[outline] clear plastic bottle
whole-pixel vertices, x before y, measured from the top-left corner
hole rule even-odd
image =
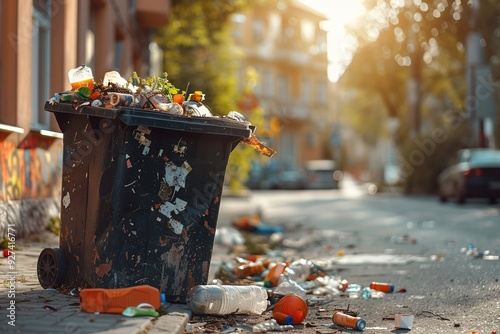
[[[308,277],[311,272],[311,267],[312,265],[310,261],[304,259],[300,259],[295,261],[290,264],[289,269],[293,271],[293,275],[291,275],[294,280],[300,283],[306,281]]]
[[[362,289],[361,285],[357,284],[349,284],[346,289],[345,292],[348,293],[359,293]]]
[[[93,74],[91,68],[84,65],[79,66],[79,67],[69,70],[68,75],[72,90],[75,90],[80,87],[88,87],[92,90],[94,86]]]
[[[365,287],[365,289],[364,287],[361,293],[362,299],[370,299],[372,298],[371,289],[369,287]]]
[[[287,275],[282,274],[279,279],[278,284],[274,291],[275,294],[285,295],[293,293],[298,295],[303,298],[307,297],[306,296],[306,291],[296,282],[290,277]]]
[[[233,314],[261,314],[267,309],[268,303],[268,297],[267,290],[258,286],[213,285],[198,285],[189,290],[186,300],[187,304],[193,313],[198,314],[215,314],[220,315]]]

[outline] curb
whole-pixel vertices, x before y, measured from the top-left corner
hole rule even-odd
[[[166,315],[159,317],[154,323],[153,327],[146,332],[149,334],[161,334],[168,333],[177,334],[181,334],[185,332],[185,328],[189,320],[189,315],[185,313],[177,312],[173,312]]]

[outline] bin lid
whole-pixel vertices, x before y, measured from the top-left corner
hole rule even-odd
[[[43,109],[50,112],[99,117],[104,118],[114,119],[118,118],[125,124],[129,126],[147,126],[178,131],[195,132],[231,136],[246,138],[250,138],[254,128],[251,124],[234,120],[229,118],[186,116],[174,115],[159,111],[125,107],[113,108],[94,107],[89,105],[80,106],[75,109],[72,104],[66,103],[56,103],[52,104],[47,101]]]

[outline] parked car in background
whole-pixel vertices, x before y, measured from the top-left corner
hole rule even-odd
[[[300,170],[282,170],[284,171],[279,171],[276,175],[269,180],[271,189],[283,189],[296,190],[305,189],[305,184],[306,184],[303,172]]]
[[[282,189],[297,190],[305,188],[305,178],[303,170],[299,168],[292,169],[283,167],[278,164],[270,164],[264,167],[256,163],[254,163],[249,174],[249,178],[245,185],[250,189]]]
[[[308,189],[338,189],[339,185],[339,182],[342,178],[342,173],[337,167],[335,161],[331,160],[312,160],[305,162],[304,167],[306,183],[305,186]]]
[[[457,152],[455,156],[450,162],[447,168],[442,171],[438,176],[438,195],[441,202],[445,202],[450,198],[454,198],[457,203],[464,204],[467,198],[485,198],[489,199],[490,203],[494,203],[500,195],[500,150],[490,149],[464,149]]]

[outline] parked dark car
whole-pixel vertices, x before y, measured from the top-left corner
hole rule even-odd
[[[311,160],[306,162],[304,166],[306,181],[306,189],[339,189],[339,182],[342,177],[342,173],[337,167],[335,161],[331,160]]]
[[[441,202],[445,202],[450,198],[454,198],[457,203],[464,204],[467,198],[485,198],[489,199],[490,203],[494,203],[500,195],[500,150],[490,149],[464,149],[457,152],[454,158],[450,161],[449,166],[438,175],[438,194]]]
[[[271,189],[282,189],[297,190],[304,189],[306,184],[302,170],[285,170],[283,171],[279,171],[274,177],[269,180]]]

